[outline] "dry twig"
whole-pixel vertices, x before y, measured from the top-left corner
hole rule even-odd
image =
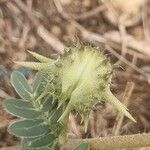
[[[63,43],[61,42],[53,35],[41,24],[39,22],[34,16],[31,11],[22,1],[18,0],[13,0],[12,2],[25,14],[36,28],[37,30],[38,35],[45,41],[55,49],[53,50],[55,50],[59,53],[63,53],[64,49],[64,47],[65,47]]]
[[[142,17],[143,29],[146,42],[149,43],[150,41],[150,33],[149,29],[148,16],[148,5],[147,7],[148,1],[146,0],[144,0],[142,12]]]
[[[149,48],[150,50],[150,44],[146,43],[144,42],[146,41],[140,41],[136,40],[133,36],[126,34],[124,38],[126,38],[128,45],[127,43],[127,47],[128,47],[133,50],[135,50],[143,54],[145,54],[145,55],[150,57],[150,53]],[[108,44],[115,43],[119,44],[121,43],[121,39],[120,35],[118,31],[110,31],[112,32],[108,32],[104,34],[104,36],[108,42]]]

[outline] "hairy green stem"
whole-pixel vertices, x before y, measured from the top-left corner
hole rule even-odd
[[[108,150],[125,149],[132,148],[149,147],[150,145],[150,133],[142,133],[144,134],[127,135],[123,136],[119,136],[107,137],[101,138],[83,139],[70,139],[64,147],[63,149],[66,150],[70,150],[72,149],[81,143],[89,143],[90,145],[90,150]]]

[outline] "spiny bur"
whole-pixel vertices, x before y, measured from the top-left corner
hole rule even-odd
[[[58,59],[54,60],[32,52],[28,52],[35,58],[41,62],[16,62],[17,64],[36,70],[46,73],[53,76],[53,80],[51,81],[57,90],[57,93],[55,90],[55,99],[58,103],[57,109],[63,105],[65,105],[64,111],[58,121],[64,123],[64,120],[68,120],[69,115],[72,110],[79,112],[83,119],[85,126],[85,130],[87,127],[90,112],[93,106],[97,103],[102,101],[107,102],[113,106],[117,110],[129,118],[133,121],[136,122],[129,112],[125,105],[124,105],[114,96],[110,90],[110,86],[113,69],[114,67],[103,53],[99,49],[90,47],[91,46],[85,46],[78,44],[77,46],[73,46],[65,49],[64,54],[60,55]]]

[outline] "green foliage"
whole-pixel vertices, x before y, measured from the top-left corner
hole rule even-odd
[[[54,108],[56,104],[57,103],[53,102],[53,96],[51,95],[49,96],[48,96],[41,102],[42,106],[41,110],[42,112],[46,112],[50,110],[54,110],[52,109]]]
[[[62,107],[57,110],[56,107],[58,107],[56,102],[53,101],[53,94],[51,93],[43,97],[41,101],[37,101],[38,97],[40,97],[43,93],[44,89],[46,88],[48,84],[47,80],[50,81],[50,79],[47,75],[47,74],[40,72],[38,72],[32,85],[32,87],[29,86],[26,79],[25,78],[21,73],[14,71],[16,72],[13,72],[11,77],[11,81],[16,91],[20,96],[22,99],[9,98],[4,101],[3,105],[6,111],[19,118],[21,119],[15,122],[14,122],[9,126],[8,131],[12,134],[16,136],[21,138],[22,142],[21,143],[22,150],[53,150],[57,147],[59,150],[58,143],[58,136],[61,131],[62,127],[61,128],[60,123],[56,123],[62,112]]]
[[[83,143],[79,145],[73,150],[89,150],[89,144],[87,143]]]
[[[23,137],[27,138],[40,136],[44,134],[46,134],[50,131],[48,127],[48,125],[46,125],[42,119],[37,119],[33,120],[23,120],[15,122],[9,126],[9,131],[10,133],[15,135],[19,137]]]
[[[28,147],[36,149],[34,148],[40,148],[47,147],[51,146],[54,142],[54,141],[56,138],[54,134],[48,133],[49,134],[44,134],[44,135],[37,138],[28,139],[30,138],[26,139],[24,139],[24,146]]]
[[[30,87],[27,82],[26,78],[20,73],[16,71],[14,71],[11,76],[11,82],[16,91],[23,100],[27,100],[28,101],[32,99],[32,91]]]
[[[47,86],[50,84],[51,80],[51,76],[47,73],[42,72],[38,72],[35,77],[32,88],[33,89],[33,93],[36,99],[39,95],[40,97],[40,94],[44,91],[42,90],[46,90]],[[51,84],[50,86],[52,86]]]
[[[28,119],[32,119],[40,117],[41,113],[42,112],[36,111],[36,110],[30,102],[19,100],[21,99],[8,99],[4,101],[4,105],[6,110],[13,115],[21,118]]]

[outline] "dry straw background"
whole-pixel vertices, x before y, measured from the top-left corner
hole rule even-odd
[[[150,1],[146,0],[71,0],[0,0],[0,150],[16,150],[19,142],[18,139],[7,133],[7,127],[12,120],[16,119],[5,112],[2,108],[2,101],[9,96],[17,96],[10,84],[9,74],[10,74],[12,70],[22,69],[22,71],[27,77],[30,83],[32,82],[34,73],[28,70],[20,68],[13,63],[13,61],[18,61],[31,60],[32,58],[27,54],[27,50],[35,51],[46,56],[55,58],[62,52],[65,46],[69,46],[76,41],[81,41],[86,44],[100,47],[110,58],[113,63],[116,63],[120,66],[114,73],[111,89],[116,96],[129,108],[131,113],[137,121],[136,124],[118,113],[108,104],[97,104],[93,111],[91,113],[88,131],[86,134],[84,131],[83,126],[79,124],[80,117],[76,115],[70,115],[70,129],[68,134],[73,138],[104,137],[116,135],[123,135],[147,132],[150,132],[150,50]],[[149,150],[150,148],[142,148],[139,150]]]

